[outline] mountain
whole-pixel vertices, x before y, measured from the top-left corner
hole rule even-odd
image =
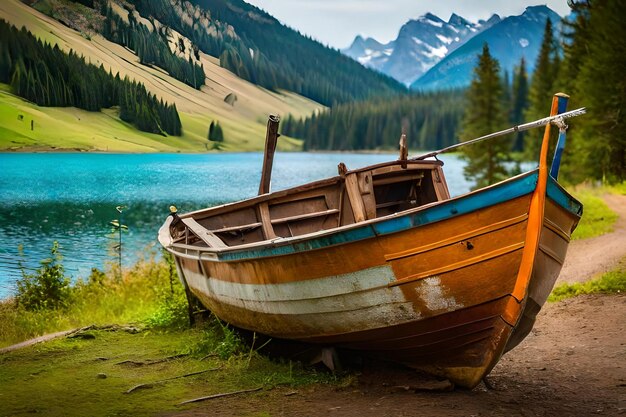
[[[142,16],[159,20],[188,38],[202,51],[219,58],[220,64],[242,78],[272,90],[288,90],[303,95],[324,105],[400,93],[407,90],[401,84],[391,78],[367,69],[335,50],[327,47],[282,24],[266,12],[241,0],[125,0],[135,6]]]
[[[559,15],[546,6],[533,6],[527,8],[522,15],[508,17],[473,37],[446,56],[421,77],[411,84],[411,89],[418,90],[434,90],[464,87],[469,85],[473,76],[473,70],[484,43],[488,43],[491,55],[499,61],[501,70],[511,74],[515,66],[519,64],[521,58],[525,57],[528,73],[532,73],[542,40],[546,20],[551,19],[555,28],[555,36],[558,32],[561,19]]]
[[[382,72],[381,69],[388,60],[394,50],[395,42],[392,41],[386,44],[383,44],[372,38],[364,38],[358,35],[350,46],[341,52],[354,59],[363,65],[369,68],[375,69]]]
[[[142,152],[217,149],[234,151],[262,149],[267,114],[291,115],[299,118],[320,110],[324,105],[405,93],[407,88],[389,77],[363,67],[353,60],[283,25],[269,14],[240,0],[2,0],[0,4],[0,18],[19,28],[23,27],[65,54],[75,53],[89,65],[102,68],[101,72],[140,84],[151,96],[177,108],[182,124],[182,136],[177,137],[141,132],[127,124],[129,117],[114,101],[112,107],[92,106],[93,113],[85,114],[82,108],[67,107],[73,103],[70,99],[53,108],[50,103],[31,102],[10,84],[17,62],[4,54],[6,39],[0,39],[0,72],[10,72],[0,84],[0,116],[22,111],[0,128],[0,149],[29,148],[48,149],[53,148]],[[36,67],[24,69],[37,80],[36,88],[51,88],[40,81],[50,74],[59,74],[58,84],[64,84],[59,70],[51,59],[40,72]],[[217,144],[206,141],[209,125],[217,120],[224,133],[224,141]],[[95,88],[87,74],[76,72],[73,84]],[[280,146],[284,149],[299,149],[301,142],[284,137]],[[124,109],[132,105],[140,112],[141,106],[124,98]],[[26,130],[24,120],[31,122],[34,129]]]
[[[447,23],[432,13],[427,13],[419,18],[408,22],[402,26],[396,39],[386,44],[382,44],[374,39],[357,36],[350,47],[346,48],[342,52],[366,66],[377,70],[409,85],[442,59],[470,39],[483,31],[500,22],[499,15],[493,15],[489,20],[472,23],[460,16],[453,13]]]

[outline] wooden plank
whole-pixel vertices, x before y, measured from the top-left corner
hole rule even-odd
[[[536,188],[532,196],[529,211],[529,216],[526,240],[526,247],[523,253],[522,263],[518,275],[516,286],[512,294],[517,300],[521,302],[527,294],[527,290],[531,279],[537,252],[539,248],[541,233],[544,223],[544,216],[546,197],[548,175],[547,155],[549,146],[551,125],[549,122],[545,128],[539,158],[539,173]],[[558,96],[554,96],[552,102],[550,116],[555,116],[558,112]]]
[[[343,207],[344,199],[344,194],[345,186],[343,182],[342,182],[339,188],[338,216],[337,217],[337,227],[340,227],[342,224]]]
[[[376,204],[374,192],[372,175],[371,171],[367,171],[358,174],[358,180],[361,197],[365,211],[367,219],[372,219],[376,218]]]
[[[395,206],[396,206],[407,203],[407,200],[400,200],[398,201],[394,201],[377,204],[376,203],[376,207],[377,209],[390,207]]]
[[[181,220],[190,231],[199,238],[203,241],[210,247],[226,247],[223,241],[213,233],[208,230],[198,223],[191,217],[181,218]]]
[[[274,156],[279,135],[278,132],[278,128],[280,119],[278,116],[270,115],[268,120],[267,127],[265,147],[264,158],[261,178],[258,195],[268,194],[270,191],[271,176]]]
[[[448,200],[450,197],[448,189],[443,172],[442,167],[438,167],[432,171],[433,175],[433,183],[435,191],[437,197],[437,201]]]
[[[366,211],[361,197],[361,193],[359,188],[357,174],[355,173],[348,173],[345,177],[345,183],[346,189],[351,206],[355,221],[355,223],[361,222],[367,219]]]
[[[401,285],[415,281],[454,271],[460,269],[492,259],[518,250],[524,248],[524,242],[520,242],[474,257],[455,263],[423,272],[424,273],[415,274],[389,284],[390,287]]]
[[[528,214],[522,214],[522,215],[512,218],[496,222],[492,224],[474,229],[464,233],[460,233],[451,237],[397,253],[394,253],[385,255],[385,260],[390,261],[416,255],[428,251],[436,249],[456,243],[459,243],[465,240],[470,239],[508,227],[522,222],[528,219]]]
[[[268,240],[273,239],[277,237],[274,231],[272,226],[272,222],[270,216],[269,207],[267,202],[263,202],[258,205],[258,210],[261,220],[264,239]]]
[[[308,213],[297,215],[276,219],[271,220],[271,224],[277,224],[295,221],[313,218],[323,216],[331,215],[339,213],[339,209],[331,209],[319,212]]]
[[[413,181],[424,178],[424,172],[419,172],[410,174],[408,173],[405,175],[401,175],[383,178],[377,179],[379,178],[374,178],[374,186],[386,185],[391,184],[410,181]]]
[[[254,222],[256,223],[251,223],[240,225],[226,227],[218,229],[214,229],[210,231],[213,233],[222,233],[235,231],[246,230],[255,228],[260,227],[262,226],[262,222]]]
[[[570,236],[562,229],[555,223],[548,218],[544,218],[544,226],[546,227],[558,235],[568,243],[570,242]]]

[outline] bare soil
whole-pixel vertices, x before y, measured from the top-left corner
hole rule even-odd
[[[569,246],[565,262],[557,282],[557,286],[564,282],[584,282],[598,275],[614,269],[626,254],[626,195],[607,194],[602,197],[611,210],[618,214],[618,219],[614,227],[614,231],[594,238],[572,241]]]
[[[278,388],[270,391],[212,400],[193,409],[166,415],[171,416],[201,416],[208,415],[231,416],[419,416],[577,416],[599,415],[608,416],[626,415],[626,294],[581,296],[556,303],[547,303],[539,314],[535,327],[526,339],[516,348],[505,355],[484,382],[473,390],[456,389],[446,392],[415,390],[416,386],[426,387],[436,381],[427,376],[405,368],[385,363],[364,363],[349,386],[339,387],[318,385],[300,389]],[[626,196],[606,195],[605,202],[620,216],[613,233],[571,243],[564,268],[557,283],[586,281],[601,273],[614,269],[626,255]]]

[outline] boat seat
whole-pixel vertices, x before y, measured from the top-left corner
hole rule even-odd
[[[190,231],[210,247],[217,248],[222,248],[227,246],[219,237],[201,225],[192,218],[188,217],[189,218],[181,218],[181,220]]]

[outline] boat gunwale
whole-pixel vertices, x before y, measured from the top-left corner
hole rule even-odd
[[[410,216],[439,206],[452,205],[469,197],[474,197],[483,193],[491,191],[510,183],[522,180],[526,177],[530,177],[537,173],[538,168],[518,175],[501,182],[448,199],[434,202],[377,218],[334,228],[286,238],[282,237],[242,245],[216,248],[212,247],[206,247],[176,243],[165,245],[171,253],[188,258],[208,260],[216,260],[218,255],[245,252],[259,248],[274,248],[291,244],[296,244],[331,235],[361,229],[366,230],[370,228],[371,232],[366,238],[388,234],[393,232],[376,231],[373,227],[380,224],[403,217]],[[450,217],[468,213],[486,207],[497,204],[499,200],[462,213],[451,214]],[[190,254],[181,252],[173,248],[181,249],[186,251],[191,250],[195,252],[194,256],[185,256]],[[514,197],[519,197],[532,193],[534,188]],[[414,226],[417,227],[446,219],[442,219]],[[240,259],[223,259],[223,261],[232,261]],[[209,255],[209,257],[200,257],[203,255]]]
[[[441,200],[369,220],[291,237],[281,237],[242,245],[223,247],[207,247],[177,243],[162,244],[171,253],[188,259],[214,261],[229,262],[273,256],[289,255],[301,251],[296,249],[292,252],[284,253],[256,255],[237,257],[237,253],[245,254],[257,250],[269,250],[281,247],[287,247],[338,234],[359,230],[370,231],[367,235],[341,243],[348,243],[355,241],[393,233],[402,230],[386,231],[376,230],[375,226],[404,217],[410,216],[439,206],[452,205],[470,197],[476,196],[524,179],[536,174],[538,179],[539,167],[495,184],[465,193],[445,200]],[[547,196],[573,215],[580,216],[582,204],[570,194],[553,178],[549,176],[548,195],[553,190],[562,195],[553,196]],[[273,197],[280,196],[303,186],[293,188],[259,196],[250,199],[185,214],[180,217],[186,217],[209,210],[240,204],[244,202],[260,202]],[[501,201],[490,201],[480,207],[463,212],[451,213],[449,217],[411,226],[411,228],[422,226],[465,214],[500,203]],[[309,186],[335,182],[340,177],[333,177],[303,185]],[[369,166],[361,169],[362,170],[394,165],[397,161]],[[511,198],[516,198],[533,193],[537,183],[535,179],[535,187],[522,194]],[[564,198],[570,203],[565,207],[562,203]],[[324,247],[335,246],[339,243],[325,245]],[[312,246],[309,250],[321,249]],[[159,240],[163,237],[159,233]],[[220,255],[228,257],[223,259]],[[162,226],[163,229],[169,222]]]

